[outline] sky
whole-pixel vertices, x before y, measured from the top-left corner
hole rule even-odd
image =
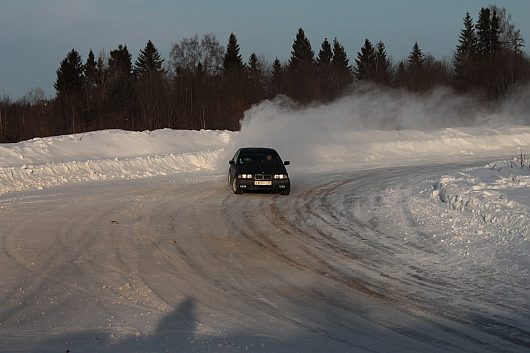
[[[439,58],[450,57],[455,49],[464,16],[467,11],[476,19],[480,8],[490,5],[493,1],[465,0],[427,1],[423,0],[331,0],[327,1],[301,0],[227,0],[221,1],[187,0],[2,0],[0,7],[0,97],[7,95],[13,99],[18,99],[34,88],[42,88],[49,97],[56,95],[53,86],[60,63],[70,49],[76,49],[85,61],[90,48],[97,54],[101,49],[109,52],[121,44],[127,45],[135,60],[140,51],[150,39],[168,62],[171,45],[195,34],[213,33],[224,47],[231,32],[235,33],[245,62],[253,51],[272,62],[277,56],[282,62],[289,59],[292,45],[298,28],[303,28],[316,54],[323,40],[337,38],[344,46],[352,63],[366,37],[373,42],[381,40],[385,43],[388,54],[398,61],[407,56],[416,40],[424,52]],[[505,8],[512,14],[513,23],[520,28],[524,38],[529,42],[530,32],[530,0],[505,0],[494,3]]]

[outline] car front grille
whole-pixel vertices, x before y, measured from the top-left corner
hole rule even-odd
[[[255,174],[254,176],[255,180],[272,180],[272,175],[270,174]]]

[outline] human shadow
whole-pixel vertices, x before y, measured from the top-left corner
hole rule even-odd
[[[154,331],[147,335],[123,332],[119,335],[119,330],[89,330],[48,337],[38,342],[27,342],[22,346],[0,352],[53,353],[114,353],[177,352],[193,353],[212,352],[218,353],[231,352],[289,353],[334,352],[456,352],[460,351],[485,352],[525,352],[527,348],[527,341],[519,342],[497,336],[494,331],[489,333],[497,337],[495,344],[489,339],[484,341],[477,339],[485,333],[482,329],[478,334],[472,334],[470,326],[455,322],[443,324],[433,320],[405,314],[374,300],[370,305],[361,305],[350,292],[351,298],[344,297],[344,292],[326,292],[313,293],[321,299],[317,306],[298,312],[298,323],[289,313],[275,312],[276,319],[288,321],[299,328],[292,333],[274,337],[264,333],[243,331],[230,332],[206,331],[199,323],[196,306],[196,301],[192,298],[187,298],[173,311],[161,319]]]

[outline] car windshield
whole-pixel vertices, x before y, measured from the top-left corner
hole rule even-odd
[[[238,164],[255,164],[259,163],[274,164],[281,164],[280,158],[277,154],[269,152],[263,151],[265,152],[259,152],[245,153],[240,155],[238,159]]]

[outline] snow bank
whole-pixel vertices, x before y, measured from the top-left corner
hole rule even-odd
[[[191,153],[184,153],[127,158],[123,159],[75,161],[59,163],[47,163],[40,165],[23,165],[19,167],[8,167],[0,168],[0,194],[31,189],[42,189],[65,183],[115,179],[133,179],[159,175],[197,171],[210,171],[214,169],[217,162],[220,150]]]
[[[149,132],[130,132],[118,130],[110,130],[45,138],[39,138],[14,144],[0,144],[0,194],[31,189],[41,189],[65,183],[115,179],[131,179],[179,173],[196,172],[225,174],[228,161],[239,146],[266,146],[277,148],[284,159],[293,161],[289,169],[293,176],[307,172],[338,171],[393,165],[414,165],[510,155],[519,150],[530,151],[530,128],[518,126],[471,128],[449,128],[430,131],[404,130],[397,131],[377,130],[359,131],[341,124],[333,127],[320,124],[319,117],[317,121],[305,120],[307,113],[295,118],[272,108],[265,103],[251,111],[243,123],[241,132],[216,131],[187,131],[166,129]],[[324,126],[319,132],[317,126]]]
[[[31,189],[42,189],[66,183],[116,179],[133,179],[159,175],[200,171],[209,172],[218,168],[219,157],[232,133],[225,131],[178,131],[166,129],[150,132],[129,132],[118,130],[111,130],[45,138],[39,138],[14,144],[0,144],[0,194]]]
[[[230,140],[232,133],[227,131],[194,131],[162,129],[153,131],[135,132],[119,130],[108,130],[44,138],[38,138],[14,144],[0,144],[0,167],[9,167],[33,164],[42,164],[56,162],[62,162],[96,160],[108,160],[119,158],[143,157],[176,153],[198,153],[220,149]]]
[[[511,160],[488,164],[482,167],[466,169],[456,174],[443,176],[439,182],[434,185],[433,197],[438,198],[443,202],[449,205],[451,209],[470,214],[482,224],[494,226],[498,234],[510,238],[519,238],[530,239],[530,193],[528,192],[530,184],[530,170],[527,162],[522,169],[518,161]]]

